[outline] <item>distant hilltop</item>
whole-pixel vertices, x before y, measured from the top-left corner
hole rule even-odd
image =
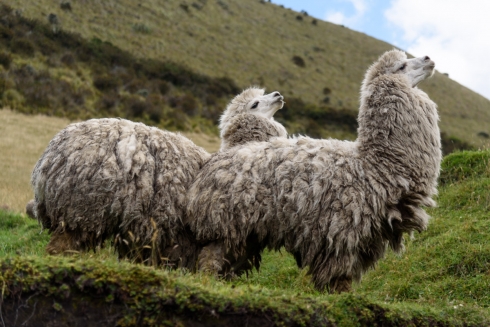
[[[193,2],[170,0],[156,4],[149,2],[136,3],[128,0],[113,2],[95,2],[85,3],[64,1],[61,5],[47,0],[12,0],[10,5],[23,16],[36,19],[50,26],[54,30],[64,30],[79,33],[87,40],[100,39],[128,52],[136,58],[172,62],[201,76],[212,78],[226,78],[240,90],[252,85],[261,85],[269,91],[279,90],[285,97],[286,107],[278,113],[278,117],[290,131],[324,137],[330,135],[353,138],[355,134],[360,84],[366,70],[377,57],[394,46],[347,28],[310,17],[305,12],[299,13],[265,1],[213,0],[197,0]],[[440,126],[449,144],[457,145],[466,143],[474,147],[488,147],[490,130],[490,101],[476,93],[451,80],[447,75],[436,73],[433,78],[420,85],[438,105],[441,118]],[[214,114],[209,118],[212,125],[216,123]],[[223,95],[220,105],[231,95]],[[189,128],[190,123],[177,128]],[[201,104],[199,111],[207,105]]]

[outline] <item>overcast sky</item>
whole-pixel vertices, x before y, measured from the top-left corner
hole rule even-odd
[[[297,11],[306,10],[309,15],[359,31],[392,44],[416,56],[429,55],[436,63],[436,69],[441,72],[448,73],[449,77],[490,99],[490,0],[337,0],[272,0],[273,3],[280,4]]]

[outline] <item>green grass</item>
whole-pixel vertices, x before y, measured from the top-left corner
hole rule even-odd
[[[225,319],[243,314],[254,319],[263,319],[287,326],[296,324],[310,326],[326,324],[327,320],[338,326],[410,325],[473,326],[484,326],[490,323],[490,219],[490,178],[488,161],[490,151],[465,151],[446,156],[442,164],[445,181],[440,188],[439,207],[429,210],[432,218],[427,231],[415,235],[406,242],[406,251],[401,255],[388,254],[376,268],[365,275],[361,283],[355,285],[352,294],[334,295],[322,294],[315,290],[306,271],[298,269],[292,256],[285,252],[264,252],[261,271],[229,281],[218,280],[211,276],[150,268],[126,262],[118,262],[110,246],[100,252],[80,254],[67,258],[52,257],[44,255],[44,247],[48,240],[46,232],[41,233],[37,222],[15,213],[0,211],[0,278],[7,286],[5,296],[29,296],[37,289],[46,298],[57,298],[61,285],[71,288],[73,302],[78,291],[86,297],[97,299],[97,291],[105,294],[108,303],[117,306],[117,299],[124,298],[128,309],[123,318],[131,326],[136,315],[145,316],[148,320],[171,319],[173,323],[185,321],[189,309],[196,316],[212,325],[210,311]],[[95,289],[85,289],[82,283],[87,280],[97,281]],[[158,312],[171,312],[173,316],[159,317]],[[57,299],[62,307],[66,303]]]
[[[44,253],[44,248],[48,241],[50,236],[45,232],[41,234],[41,228],[37,221],[31,219],[24,215],[2,210],[0,210],[0,257],[8,257],[20,255],[31,255],[42,256]]]
[[[130,0],[112,1],[88,0],[84,2],[71,1],[72,11],[62,10],[59,3],[48,0],[12,0],[8,3],[27,17],[46,22],[50,13],[56,14],[63,30],[80,33],[87,41],[96,38],[108,42],[140,58],[148,58],[171,61],[185,66],[197,73],[212,77],[228,76],[241,88],[254,84],[264,85],[269,91],[278,90],[286,96],[286,102],[300,98],[307,104],[330,107],[340,112],[344,110],[357,114],[360,84],[369,65],[380,55],[394,46],[341,26],[319,20],[271,3],[257,0],[189,1],[178,0],[134,2]],[[466,88],[441,73],[436,73],[433,78],[420,85],[439,106],[441,118],[441,128],[447,135],[469,143],[478,148],[489,146],[490,140],[477,136],[479,132],[490,133],[490,101]],[[290,128],[309,134],[316,129],[313,118],[309,125],[296,118]],[[292,58],[302,58],[305,67],[298,66]],[[135,30],[135,26],[144,26],[145,34]],[[304,108],[292,108],[302,114]]]

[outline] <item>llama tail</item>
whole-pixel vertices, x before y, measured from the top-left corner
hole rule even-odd
[[[32,199],[27,203],[26,208],[26,214],[31,218],[37,220],[36,214],[35,211],[36,211],[35,209],[37,206],[36,201],[33,199]]]

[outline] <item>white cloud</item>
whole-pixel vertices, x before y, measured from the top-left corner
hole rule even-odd
[[[341,12],[328,12],[326,16],[326,20],[333,23],[337,24],[342,25],[346,24],[347,17]]]
[[[346,16],[343,12],[337,11],[328,11],[324,19],[332,23],[345,25],[352,28],[357,26],[356,25],[365,14],[367,8],[366,4],[366,0],[341,0],[344,2],[348,2],[353,6],[354,10],[354,14],[350,16]]]
[[[389,9],[385,12],[385,16],[389,22],[402,31],[404,43],[407,51],[416,56],[429,55],[436,63],[436,67],[439,71],[449,73],[450,77],[490,99],[490,64],[488,60],[490,53],[490,38],[488,34],[490,30],[490,21],[487,16],[490,11],[490,2],[478,0],[455,1],[441,0],[394,0]]]

